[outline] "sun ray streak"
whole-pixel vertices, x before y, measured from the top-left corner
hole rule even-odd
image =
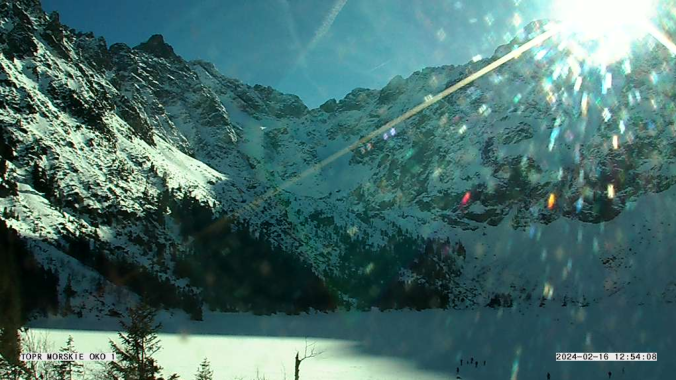
[[[287,189],[308,176],[317,172],[334,161],[394,127],[412,117],[441,100],[475,81],[508,62],[513,59],[517,58],[521,55],[534,47],[538,46],[558,33],[561,29],[560,25],[551,23],[548,30],[540,34],[498,59],[422,103],[394,119],[348,146],[330,156],[319,163],[307,169],[297,176],[286,181],[276,188],[268,191],[251,202],[238,211],[228,217],[233,218],[240,214],[247,209],[252,210],[270,198]],[[207,231],[211,230],[217,222],[207,229]]]
[[[669,50],[673,54],[671,55],[676,55],[676,44],[663,32],[657,28],[657,27],[650,23],[645,23],[644,26],[648,33]]]

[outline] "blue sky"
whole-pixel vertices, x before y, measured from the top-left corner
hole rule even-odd
[[[356,87],[381,88],[395,75],[407,76],[423,67],[465,63],[476,55],[491,55],[497,46],[531,20],[548,16],[537,0],[247,0],[238,1],[194,0],[118,0],[114,1],[68,0],[42,0],[45,11],[59,11],[62,22],[78,30],[89,31],[106,38],[109,44],[120,42],[135,46],[153,34],[162,34],[175,51],[186,59],[203,59],[213,62],[222,73],[250,84],[269,85],[281,91],[298,95],[312,108],[331,98],[339,99]],[[515,25],[515,14],[519,14],[520,24]]]

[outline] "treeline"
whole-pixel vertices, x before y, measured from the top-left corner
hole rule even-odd
[[[344,290],[356,303],[356,308],[366,310],[375,307],[382,310],[393,309],[411,309],[446,308],[455,306],[453,296],[453,289],[457,278],[461,273],[461,262],[465,256],[465,247],[459,242],[453,242],[449,239],[435,238],[426,239],[409,237],[399,228],[392,235],[387,243],[379,248],[374,248],[361,239],[344,236],[342,242],[346,247],[346,256],[341,261],[340,275],[330,278],[337,288]]]
[[[337,294],[297,255],[272,244],[261,231],[257,236],[252,233],[249,225],[245,223],[236,223],[228,219],[216,219],[211,208],[190,197],[185,197],[178,201],[173,197],[163,197],[168,203],[173,218],[180,225],[181,231],[186,240],[191,240],[193,254],[176,258],[175,274],[180,277],[188,278],[191,284],[202,289],[202,297],[213,309],[225,311],[252,311],[256,313],[266,314],[275,312],[294,313],[305,312],[311,309],[322,310],[333,310],[337,305]]]
[[[11,140],[11,136],[7,133],[4,125],[0,129],[0,198],[4,198],[10,196],[18,194],[18,184],[14,181],[9,180],[7,177],[9,162],[14,158],[13,143]]]
[[[394,230],[386,244],[379,247],[370,246],[367,242],[344,234],[340,242],[345,248],[345,255],[340,261],[338,275],[321,279],[295,252],[288,252],[271,242],[265,235],[265,225],[254,235],[250,225],[244,222],[216,218],[211,207],[189,196],[181,197],[166,190],[157,197],[157,223],[164,224],[167,209],[178,226],[192,254],[175,257],[174,275],[191,280],[190,284],[201,289],[202,299],[215,310],[228,311],[251,311],[264,314],[276,312],[297,313],[312,309],[327,311],[340,306],[350,308],[353,301],[358,309],[367,310],[373,307],[381,309],[422,309],[455,307],[459,302],[454,293],[465,255],[465,248],[461,242],[454,242],[447,238],[429,238],[411,237],[400,229]],[[351,299],[347,301],[339,299],[339,292]]]
[[[106,279],[117,286],[124,286],[143,297],[149,305],[154,307],[177,308],[182,309],[188,313],[192,319],[202,320],[202,299],[197,293],[187,288],[176,285],[168,276],[163,277],[143,266],[129,261],[122,257],[109,255],[102,247],[103,243],[81,235],[76,237],[72,236],[63,236],[68,245],[64,249],[65,253],[76,259],[83,264],[95,270]]]
[[[59,277],[57,272],[42,267],[37,261],[26,245],[21,239],[17,231],[8,226],[5,220],[0,219],[0,256],[0,321],[10,319],[16,322],[24,322],[32,312],[50,313],[58,310],[58,291]]]
[[[6,224],[5,220],[0,219],[0,359],[7,358],[14,364],[18,363],[18,355],[20,348],[18,337],[18,330],[27,320],[30,315],[36,312],[49,313],[58,311],[58,287],[59,279],[57,274],[40,266],[19,236],[17,232]],[[0,371],[7,362],[0,363]]]
[[[461,242],[454,243],[449,239],[434,238],[426,240],[423,245],[419,246],[416,257],[405,267],[413,278],[405,279],[399,278],[391,283],[390,287],[386,289],[379,305],[380,309],[393,309],[410,308],[418,310],[433,308],[448,308],[457,306],[454,290],[457,286],[457,278],[461,273],[461,267],[460,263],[465,257],[465,249]]]

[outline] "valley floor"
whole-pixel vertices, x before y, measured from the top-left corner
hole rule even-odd
[[[610,371],[613,379],[672,379],[676,374],[674,327],[676,308],[672,305],[628,306],[612,297],[602,303],[583,308],[550,306],[525,310],[484,308],[470,311],[441,311],[342,312],[332,314],[255,316],[248,314],[207,313],[203,322],[191,322],[181,316],[160,315],[163,321],[162,348],[157,357],[166,374],[178,373],[182,379],[192,379],[204,356],[211,361],[215,379],[252,379],[264,377],[269,380],[292,379],[295,351],[303,351],[306,341],[323,354],[302,363],[301,378],[323,380],[413,379],[430,380],[455,378],[470,379],[547,379],[547,372],[554,379],[608,379]],[[108,339],[116,336],[117,320],[75,319],[43,319],[31,322],[32,334],[46,334],[56,349],[63,344],[69,334],[74,336],[76,348],[81,352],[110,352]],[[555,352],[657,352],[657,362],[555,362]]]

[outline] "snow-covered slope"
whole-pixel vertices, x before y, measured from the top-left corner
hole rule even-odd
[[[648,254],[645,239],[650,239],[655,257],[669,260],[667,230],[660,230],[662,243],[655,243],[653,228],[631,225],[632,219],[654,224],[666,195],[653,195],[652,211],[633,208],[646,194],[664,192],[674,181],[672,78],[673,59],[663,47],[643,43],[630,59],[598,69],[573,56],[564,39],[552,39],[386,131],[382,136],[350,149],[346,147],[542,32],[545,23],[532,23],[491,58],[463,65],[424,69],[406,78],[397,76],[381,90],[356,89],[339,101],[330,100],[316,109],[308,109],[298,97],[225,77],[209,62],[184,60],[158,35],[133,48],[74,31],[59,23],[57,14],[46,15],[35,0],[20,0],[0,4],[0,114],[3,169],[0,202],[6,224],[24,236],[41,263],[74,275],[87,270],[77,266],[82,257],[70,252],[74,240],[89,242],[89,248],[134,263],[185,290],[188,282],[175,271],[176,260],[196,254],[207,235],[220,233],[219,227],[234,220],[245,224],[255,235],[305,262],[345,303],[360,304],[353,287],[382,300],[391,281],[400,284],[407,293],[411,284],[421,284],[438,297],[451,296],[450,306],[539,304],[543,298],[581,304],[622,291],[643,302],[673,298],[673,286],[665,272],[657,289],[648,294],[636,282],[646,281],[656,261],[645,259],[645,270],[629,264]],[[208,215],[185,218],[193,208]]]

